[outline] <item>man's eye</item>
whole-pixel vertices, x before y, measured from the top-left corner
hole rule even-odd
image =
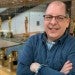
[[[49,16],[45,17],[48,18],[50,19],[54,17]]]
[[[65,18],[61,17],[57,17],[57,19],[59,19],[63,20]]]

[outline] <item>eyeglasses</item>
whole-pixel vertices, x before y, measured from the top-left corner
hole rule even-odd
[[[61,22],[66,18],[68,17],[61,15],[56,16],[48,15],[43,15],[43,16],[46,21],[51,21],[54,17],[57,22]]]

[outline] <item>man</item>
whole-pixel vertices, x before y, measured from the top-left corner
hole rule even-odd
[[[69,32],[68,34],[67,29],[69,25],[70,19],[68,15],[67,16],[66,6],[63,2],[59,1],[55,1],[51,3],[50,3],[47,8],[44,16],[44,26],[45,32],[43,33],[37,34],[32,36],[26,41],[24,49],[22,52],[22,53],[19,57],[17,71],[17,75],[36,75],[34,74],[39,75],[75,75],[75,38],[69,35]]]

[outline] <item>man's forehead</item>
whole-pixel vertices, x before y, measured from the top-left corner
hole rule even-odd
[[[55,3],[51,3],[46,10],[45,14],[46,13],[50,13],[50,12],[54,13],[52,12],[57,13],[61,13],[59,12],[64,13],[65,13],[65,6],[60,4]]]
[[[59,1],[55,1],[50,3],[49,2],[47,9],[51,7],[57,8],[55,7],[61,7],[65,9],[66,7],[66,6],[63,2]]]
[[[65,8],[65,5],[57,3],[52,3],[50,4],[49,4],[48,8],[51,7],[55,7],[53,8],[60,7]]]
[[[60,1],[55,1],[48,4],[51,5],[56,5],[61,6],[59,5],[64,6],[66,5],[62,2]]]

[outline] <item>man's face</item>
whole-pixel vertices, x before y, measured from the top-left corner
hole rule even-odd
[[[53,40],[55,40],[61,37],[64,33],[66,29],[69,25],[69,18],[66,18],[65,7],[61,6],[62,5],[58,6],[55,4],[49,6],[48,7],[45,13],[44,20],[44,27],[48,37],[49,38]]]

